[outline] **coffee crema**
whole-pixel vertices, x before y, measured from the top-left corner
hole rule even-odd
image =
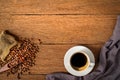
[[[79,53],[74,53],[76,54],[72,55],[70,62],[72,67],[76,70],[80,71],[84,70],[88,67],[89,63],[86,55],[83,53],[77,52]]]

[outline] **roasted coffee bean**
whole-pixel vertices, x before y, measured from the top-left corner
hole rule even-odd
[[[2,66],[6,63],[12,61],[13,62],[9,63],[10,68],[12,68],[8,71],[8,75],[12,74],[16,74],[17,73],[18,74],[17,78],[20,79],[20,76],[25,72],[30,72],[30,67],[34,66],[35,65],[35,61],[36,55],[39,51],[39,46],[31,41],[30,39],[24,38],[26,39],[22,39],[20,40],[18,45],[17,45],[12,48],[11,49],[9,54],[5,62],[5,63],[0,61],[0,66]]]

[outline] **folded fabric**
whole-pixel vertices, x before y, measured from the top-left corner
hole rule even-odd
[[[114,30],[113,33],[112,37],[108,40],[110,41],[107,41],[103,47],[102,47],[99,58],[99,64],[98,66],[94,71],[87,75],[82,77],[78,77],[65,73],[55,73],[49,74],[46,76],[46,80],[120,80],[120,16],[118,16],[117,22]]]

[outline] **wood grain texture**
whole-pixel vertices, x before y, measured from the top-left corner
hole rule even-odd
[[[40,16],[36,15],[12,15],[14,16],[9,16],[9,19],[5,18],[7,17],[2,17],[0,30],[8,30],[17,35],[23,37],[33,38],[37,39],[41,39],[43,43],[47,43],[62,44],[67,44],[65,43],[72,44],[99,44],[103,43],[108,40],[112,33],[116,22],[116,16],[110,16],[112,15],[107,16],[101,15],[94,16],[90,15],[54,15],[48,16],[50,15],[44,15]]]
[[[120,12],[120,0],[0,0],[0,12],[15,14],[119,14]]]
[[[100,49],[107,40],[108,40],[112,33],[117,19],[117,15],[120,14],[120,0],[0,0],[0,32],[4,30],[8,30],[12,33],[20,37],[24,37],[31,38],[35,39],[35,42],[38,42],[38,39],[41,39],[42,43],[40,47],[40,51],[37,56],[36,60],[36,64],[35,66],[31,68],[31,71],[32,75],[23,75],[22,79],[20,80],[45,80],[45,74],[51,73],[54,72],[66,72],[66,71],[63,64],[63,59],[65,54],[67,50],[73,46],[78,45],[83,45],[89,47],[93,52],[95,56],[96,60],[96,65],[98,62],[98,60]],[[14,75],[9,76],[11,77],[6,77],[5,74],[0,74],[0,80],[16,80],[16,76]]]
[[[40,52],[37,56],[36,60],[36,64],[35,66],[31,68],[31,73],[36,74],[46,74],[54,72],[66,72],[65,67],[64,69],[63,59],[64,61],[64,56],[67,50],[72,47],[76,45],[41,45],[40,48]],[[83,45],[86,46],[92,50],[95,56],[96,62],[97,63],[100,50],[102,46],[102,44],[100,45]]]
[[[25,74],[23,75],[22,75],[20,80],[45,80],[46,75],[38,74],[34,75],[36,74],[29,74],[31,75]],[[5,73],[1,73],[3,74],[0,74],[0,80],[18,80],[16,76],[17,76],[17,74],[13,75],[9,75],[8,78]]]

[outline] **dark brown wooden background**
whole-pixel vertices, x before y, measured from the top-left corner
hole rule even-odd
[[[49,73],[56,72],[66,72],[66,71],[63,64],[63,59],[66,52],[70,47],[77,45],[83,45],[89,47],[94,53],[97,61],[101,46],[108,40],[111,35],[113,30],[116,23],[117,15],[119,15],[120,13],[120,0],[0,0],[0,31],[4,30],[8,30],[14,34],[21,37],[34,38],[36,42],[40,43],[39,42],[38,39],[41,39],[42,43],[42,45],[40,45],[40,52],[38,53],[35,66],[31,68],[31,75],[26,74],[22,76],[22,80],[45,80],[45,75]],[[6,77],[6,73],[2,73],[1,75],[0,73],[0,80],[16,80],[16,79],[15,75],[11,75],[10,77]]]

